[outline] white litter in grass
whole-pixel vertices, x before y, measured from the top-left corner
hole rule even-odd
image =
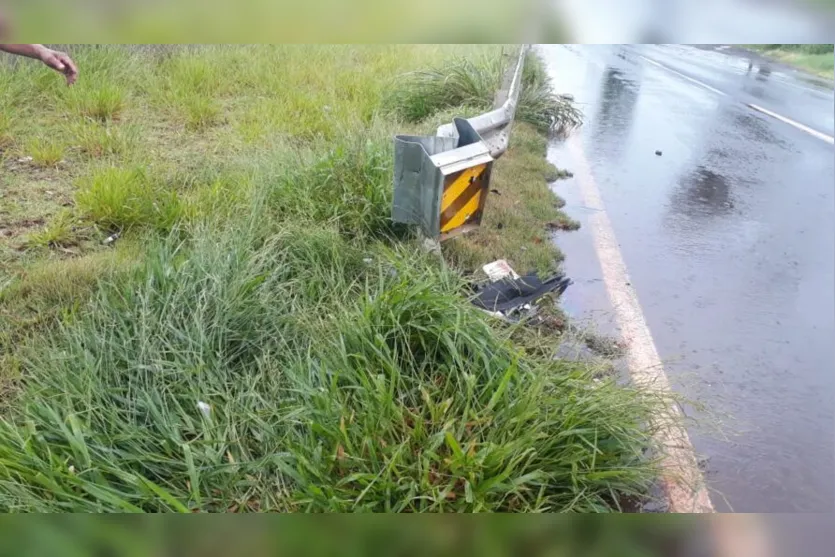
[[[199,410],[206,418],[210,417],[211,411],[211,406],[208,404],[202,401],[198,401],[197,406]]]
[[[481,267],[493,283],[509,276],[515,280],[521,278],[510,266],[505,259],[499,259]]]

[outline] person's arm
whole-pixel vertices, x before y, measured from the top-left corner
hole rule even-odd
[[[66,53],[50,49],[40,44],[0,44],[0,51],[4,51],[9,53],[23,56],[39,60],[49,67],[65,75],[68,85],[72,85],[76,80],[78,75],[78,71],[73,61]]]

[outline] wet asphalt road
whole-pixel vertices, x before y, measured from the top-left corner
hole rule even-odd
[[[835,152],[831,144],[745,106],[754,103],[827,135],[833,135],[833,88],[779,65],[765,65],[756,57],[750,72],[742,51],[712,47],[540,45],[539,50],[559,91],[573,94],[586,113],[586,124],[577,132],[610,219],[643,310],[670,378],[680,392],[709,406],[710,414],[688,407],[688,412],[722,429],[690,429],[697,452],[707,457],[706,472],[716,509],[743,512],[832,512],[835,499],[835,341],[835,199]],[[605,332],[615,329],[589,230],[557,236],[557,242],[567,255],[565,269],[575,281],[563,298],[567,310],[578,317],[591,316]],[[568,201],[567,212],[582,222],[590,210],[583,207],[576,183],[567,179],[554,187]],[[572,170],[571,157],[565,146],[554,142],[548,154],[554,164]],[[686,77],[701,81],[717,91],[698,85]]]

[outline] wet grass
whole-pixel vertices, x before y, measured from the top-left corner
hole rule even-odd
[[[406,245],[398,248],[346,239],[336,228],[304,224],[263,227],[266,215],[255,207],[229,230],[196,228],[187,250],[176,237],[154,246],[142,269],[127,282],[105,282],[85,310],[65,319],[56,333],[20,353],[26,388],[7,420],[0,424],[1,504],[5,510],[169,511],[274,510],[363,511],[545,510],[603,511],[613,506],[612,494],[639,494],[653,478],[640,449],[648,440],[642,425],[653,405],[645,393],[610,382],[591,388],[585,371],[569,364],[520,352],[459,295],[460,279]]]
[[[398,114],[409,121],[418,122],[439,111],[462,106],[473,107],[477,112],[492,109],[495,93],[499,89],[503,68],[502,58],[493,55],[478,59],[453,59],[436,68],[412,73],[391,93],[385,102]],[[555,93],[551,87],[544,68],[531,53],[524,68],[517,120],[530,124],[540,132],[569,131],[581,123],[582,116],[573,104]],[[510,47],[507,52],[514,52]]]
[[[0,103],[21,115],[4,123],[8,145],[0,158],[3,202],[0,291],[0,511],[608,511],[647,492],[655,474],[649,417],[662,402],[655,393],[596,378],[588,368],[553,358],[555,338],[496,323],[467,303],[461,268],[506,256],[518,267],[553,268],[559,258],[543,225],[561,216],[546,182],[555,172],[544,160],[545,140],[532,124],[516,127],[512,149],[496,164],[496,197],[490,197],[484,230],[449,247],[451,267],[424,253],[411,233],[389,222],[393,133],[431,133],[439,120],[480,109],[466,100],[409,124],[389,103],[406,75],[419,68],[440,67],[454,55],[476,61],[488,59],[498,47],[290,47],[85,47],[73,51],[84,76],[70,95],[51,74],[32,64],[0,65]],[[18,162],[31,142],[47,135],[65,143],[64,164],[49,168]]]
[[[563,203],[550,188],[548,182],[566,175],[545,160],[546,140],[533,126],[522,123],[513,128],[509,150],[495,167],[482,225],[478,230],[445,242],[443,246],[445,256],[461,269],[479,273],[481,266],[497,259],[506,259],[519,274],[535,271],[545,274],[556,272],[563,257],[554,240],[556,231],[574,230],[580,225],[559,209]]]
[[[773,45],[746,45],[770,57],[805,70],[814,74],[831,80],[835,79],[835,51],[832,44],[788,44],[782,45],[777,44]]]

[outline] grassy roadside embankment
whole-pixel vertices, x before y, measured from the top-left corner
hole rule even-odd
[[[831,80],[835,79],[835,51],[832,44],[775,44],[771,45],[746,45],[746,46],[771,58],[794,66],[821,77]]]
[[[549,510],[604,511],[647,491],[657,472],[645,455],[652,444],[651,415],[662,403],[655,394],[600,377],[586,365],[553,359],[555,338],[493,323],[464,299],[462,271],[504,256],[522,270],[554,268],[559,257],[543,226],[551,220],[570,226],[547,187],[543,132],[563,102],[553,96],[536,65],[526,72],[526,97],[509,152],[498,162],[484,230],[447,247],[451,268],[441,267],[408,232],[389,223],[393,133],[430,133],[453,114],[478,113],[491,98],[499,75],[491,68],[498,47],[302,47],[83,47],[73,50],[83,78],[69,91],[45,69],[26,61],[0,65],[0,264],[0,402],[0,511],[359,511]],[[420,77],[403,73],[430,67],[465,68],[472,87],[443,80],[415,95]],[[447,65],[454,54],[469,60]]]

